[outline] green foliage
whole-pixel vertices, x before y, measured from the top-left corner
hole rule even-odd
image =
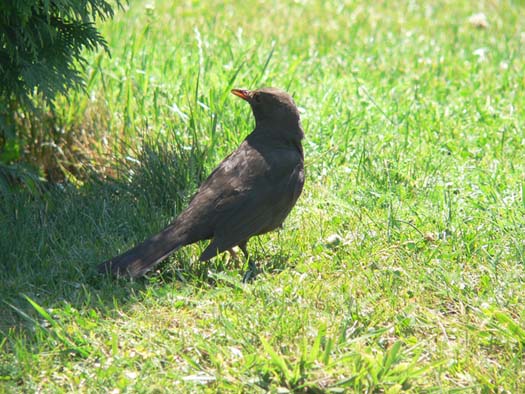
[[[0,6],[0,165],[4,166],[24,158],[27,145],[41,145],[48,142],[43,138],[33,139],[27,119],[34,118],[38,123],[46,114],[43,105],[50,105],[58,94],[67,94],[69,88],[79,88],[83,86],[82,70],[86,63],[83,53],[101,48],[108,50],[106,42],[94,25],[95,19],[105,19],[114,15],[114,5],[121,7],[121,0],[108,1],[104,0],[70,0],[66,1],[40,0],[4,0]],[[22,174],[17,174],[16,178],[24,180]],[[51,133],[52,127],[42,133]]]
[[[110,2],[103,0],[54,1],[50,0],[5,0],[0,8],[0,97],[5,102],[11,98],[24,105],[29,105],[31,96],[36,92],[42,94],[43,98],[49,102],[59,93],[66,93],[68,88],[81,86],[82,78],[77,65],[85,63],[82,53],[85,49],[92,51],[100,47],[107,49],[107,44],[94,25],[95,18],[103,19],[113,16],[113,8]],[[116,4],[120,6],[120,1],[116,0]]]

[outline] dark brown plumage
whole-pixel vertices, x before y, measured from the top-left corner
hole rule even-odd
[[[304,182],[303,151],[301,141],[304,136],[300,121],[299,113],[291,96],[281,90],[273,88],[265,88],[253,91],[234,89],[232,93],[246,100],[251,106],[256,123],[256,127],[233,153],[223,160],[200,187],[185,210],[165,229],[128,251],[101,264],[98,271],[134,277],[140,277],[180,247],[203,240],[212,239],[200,257],[200,261],[207,261],[223,251],[239,246],[248,259],[246,244],[252,236],[263,234],[279,227],[290,212],[302,191]]]

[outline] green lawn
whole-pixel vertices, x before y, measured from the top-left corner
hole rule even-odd
[[[59,123],[66,133],[86,134],[97,169],[107,174],[39,194],[19,192],[0,195],[0,392],[175,393],[288,393],[428,393],[525,393],[525,158],[524,107],[525,7],[521,1],[309,1],[137,1],[100,26],[111,47],[111,58],[104,53],[88,56],[87,91],[58,100]],[[243,264],[224,255],[207,264],[197,262],[204,244],[185,247],[144,281],[113,280],[95,274],[96,264],[156,232],[183,208],[202,179],[254,126],[248,105],[228,93],[232,87],[254,88],[273,85],[291,91],[302,111],[307,172],[306,190],[281,231],[253,239],[249,247],[265,271],[251,284],[242,284]],[[469,17],[482,11],[489,25],[478,27]]]

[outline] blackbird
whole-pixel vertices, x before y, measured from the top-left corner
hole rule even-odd
[[[304,183],[304,159],[301,141],[304,137],[299,112],[291,96],[278,88],[263,88],[256,90],[233,89],[231,93],[249,102],[255,119],[255,128],[245,139],[238,148],[221,162],[201,185],[185,210],[170,224],[157,234],[124,253],[101,264],[98,268],[100,272],[123,276],[140,277],[180,247],[203,240],[212,240],[200,256],[200,261],[206,261],[227,250],[239,245],[253,271],[255,265],[249,257],[246,247],[249,239],[254,236],[266,233],[279,227],[291,211],[302,191]]]

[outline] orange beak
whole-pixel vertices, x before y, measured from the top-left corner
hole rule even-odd
[[[242,89],[233,89],[232,88],[231,93],[247,101],[250,101],[252,96],[252,92],[248,90]]]

